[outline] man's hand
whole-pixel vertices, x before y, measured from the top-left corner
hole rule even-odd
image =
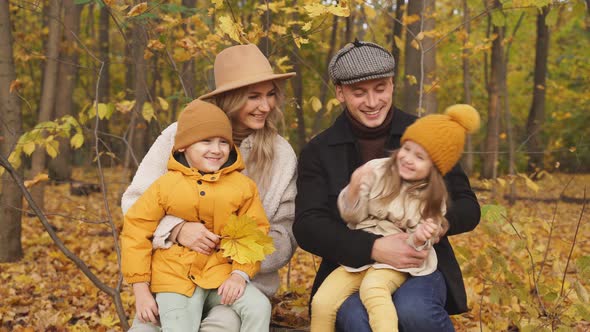
[[[202,224],[198,222],[185,222],[182,226],[177,238],[177,242],[186,247],[192,250],[205,255],[210,255],[219,243],[219,236],[211,232]]]
[[[428,255],[428,250],[418,251],[411,247],[406,242],[410,235],[402,232],[377,239],[374,243],[372,251],[371,258],[377,262],[387,264],[397,268],[413,268],[421,266]]]
[[[246,285],[246,281],[242,277],[237,274],[231,274],[229,278],[225,280],[222,284],[218,289],[218,293],[221,297],[221,304],[225,304],[230,305],[234,303],[243,293]]]
[[[142,282],[140,283],[133,283],[133,290],[136,302],[136,315],[140,321],[144,323],[151,322],[157,325],[158,321],[158,317],[159,314],[157,304],[149,288],[148,283]]]

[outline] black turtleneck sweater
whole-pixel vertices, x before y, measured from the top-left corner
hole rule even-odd
[[[378,158],[382,158],[387,156],[387,152],[385,149],[385,145],[390,133],[391,123],[393,118],[394,108],[391,108],[388,113],[384,121],[380,126],[372,128],[367,127],[353,117],[348,110],[344,111],[347,117],[353,134],[357,140],[360,154],[363,164],[370,160]]]

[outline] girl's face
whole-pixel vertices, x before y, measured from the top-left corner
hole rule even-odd
[[[238,112],[235,126],[241,129],[247,129],[258,130],[264,127],[267,117],[276,105],[277,101],[276,91],[273,82],[269,81],[255,84],[250,86],[247,93],[247,101]]]
[[[228,159],[230,150],[230,144],[226,139],[219,137],[212,137],[194,143],[185,149],[179,149],[178,152],[183,152],[190,166],[204,173],[212,173],[218,171]]]
[[[422,146],[410,140],[404,142],[397,155],[397,165],[399,174],[402,179],[406,181],[417,181],[425,179],[430,174],[433,164],[427,152],[423,148]]]

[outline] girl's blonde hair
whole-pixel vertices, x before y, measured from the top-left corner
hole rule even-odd
[[[261,191],[265,189],[269,181],[268,174],[270,174],[274,157],[274,141],[275,137],[278,133],[278,126],[283,124],[283,114],[281,108],[284,101],[284,95],[280,85],[276,81],[272,81],[275,93],[276,100],[275,107],[271,109],[266,119],[263,129],[253,131],[252,151],[246,161],[246,167],[249,176],[253,178]],[[234,139],[236,135],[236,124],[239,112],[247,101],[249,89],[249,85],[238,89],[232,90],[217,96],[211,101],[223,110],[228,116],[232,122]]]
[[[412,184],[407,190],[408,194],[419,198],[421,202],[421,215],[422,219],[431,218],[445,229],[448,229],[448,222],[442,213],[441,207],[446,206],[448,210],[449,201],[448,193],[444,179],[440,172],[433,164],[430,172],[426,179]],[[401,190],[402,180],[399,174],[397,164],[397,159],[399,148],[391,153],[389,158],[383,167],[390,171],[384,172],[383,177],[379,180],[382,182],[381,191],[376,197],[380,203],[384,204],[390,202],[400,194]]]

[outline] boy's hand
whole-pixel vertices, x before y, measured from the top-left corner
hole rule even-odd
[[[133,286],[134,295],[136,300],[136,315],[142,323],[151,322],[157,324],[158,320],[157,316],[159,315],[157,304],[149,288],[149,284],[141,282],[143,283],[134,283]]]
[[[218,289],[218,293],[221,297],[221,304],[231,305],[243,294],[246,285],[246,281],[242,277],[237,274],[233,274],[227,279],[226,279]]]

